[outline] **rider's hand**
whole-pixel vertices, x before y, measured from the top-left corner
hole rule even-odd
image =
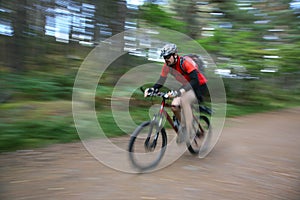
[[[167,93],[169,98],[174,98],[178,96],[178,92],[176,90],[172,90]]]
[[[153,96],[153,94],[157,92],[159,90],[157,89],[156,89],[152,87],[153,88],[149,88],[145,89],[144,93],[144,97]]]

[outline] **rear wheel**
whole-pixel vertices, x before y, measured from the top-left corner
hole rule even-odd
[[[129,144],[129,157],[131,162],[134,167],[142,171],[148,170],[156,167],[162,158],[165,152],[167,145],[167,137],[165,129],[159,127],[158,122],[154,120],[155,121],[148,121],[143,123],[138,127],[136,129],[131,136]]]
[[[211,128],[209,119],[205,116],[200,116],[199,120],[198,121],[196,117],[193,121],[193,125],[191,133],[189,134],[189,138],[186,143],[187,146],[190,153],[195,155],[199,154],[201,148],[205,145],[207,145],[205,143],[209,142],[209,140],[211,133]]]

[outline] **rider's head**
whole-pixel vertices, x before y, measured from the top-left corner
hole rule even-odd
[[[177,46],[175,44],[169,43],[171,44],[167,44],[162,48],[161,53],[161,55],[159,56],[163,57],[167,65],[170,66],[174,65],[177,61]]]

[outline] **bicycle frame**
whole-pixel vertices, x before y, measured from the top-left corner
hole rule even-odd
[[[171,105],[166,103],[167,98],[163,97],[163,99],[161,103],[159,114],[164,116],[169,123],[175,131],[177,135],[178,133],[178,127],[175,126],[173,121],[169,114],[165,109],[165,107],[171,107]],[[198,123],[198,126],[201,132],[204,132],[204,130],[200,123]],[[198,121],[198,118],[193,114],[194,119],[197,121]]]
[[[161,105],[160,107],[159,114],[160,116],[164,116],[169,123],[175,131],[177,135],[178,133],[178,127],[175,126],[173,121],[169,114],[168,113],[165,109],[165,107],[171,107],[171,105],[166,103],[166,100],[170,98],[167,95],[166,97],[166,93],[160,92],[156,94],[160,94],[158,96],[162,97]],[[204,130],[200,123],[198,123],[198,126],[201,132],[204,132]],[[193,114],[194,120],[198,122],[198,118]],[[143,91],[144,93],[144,89],[143,88],[139,88]],[[160,124],[158,125],[161,125],[161,122],[159,122]],[[201,110],[200,106],[199,109]],[[194,106],[193,108],[195,109]],[[208,114],[210,114],[209,112]]]
[[[166,98],[163,97],[163,99],[161,103],[160,112],[159,110],[160,115],[164,115],[166,118],[166,119],[178,135],[178,129],[174,124],[172,119],[168,113],[165,109],[165,107],[170,107],[172,106],[166,103]]]

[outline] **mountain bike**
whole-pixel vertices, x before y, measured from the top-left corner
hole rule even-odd
[[[171,117],[165,108],[168,107],[172,107],[168,100],[170,99],[167,93],[158,91],[150,95],[153,97],[161,97],[162,99],[158,113],[155,113],[150,121],[146,121],[139,125],[131,135],[128,148],[130,161],[134,167],[142,171],[148,170],[154,168],[158,165],[162,158],[165,153],[167,146],[167,142],[166,123],[163,122],[168,122],[177,135],[179,134],[179,131],[184,131],[184,129],[177,120],[175,116]],[[193,106],[193,115],[192,130],[186,137],[186,142],[187,148],[191,154],[197,155],[199,153],[202,146],[209,141],[210,136],[212,127],[211,127],[209,118],[203,114],[211,115],[211,110],[207,107],[202,105],[198,106]],[[143,88],[139,88],[144,92]]]

